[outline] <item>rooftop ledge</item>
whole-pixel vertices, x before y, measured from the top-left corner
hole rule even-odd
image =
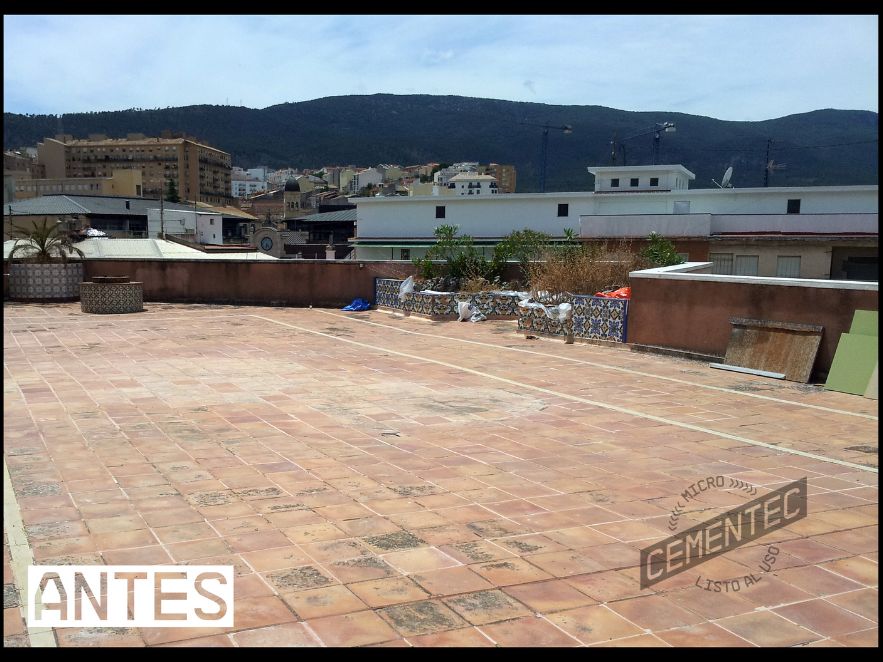
[[[791,287],[802,287],[855,290],[878,291],[878,282],[789,278],[749,276],[725,275],[705,273],[700,272],[711,268],[712,262],[688,262],[682,264],[630,272],[629,278],[641,278],[716,282],[723,283],[735,283],[761,285],[773,285]]]

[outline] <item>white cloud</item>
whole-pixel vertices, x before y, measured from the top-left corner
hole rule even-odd
[[[234,102],[253,107],[352,93],[436,93],[560,104],[599,105],[635,111],[667,110],[730,119],[764,119],[826,107],[877,110],[878,82],[878,32],[876,16],[290,16],[92,16],[4,16],[4,110],[9,112],[50,113]]]

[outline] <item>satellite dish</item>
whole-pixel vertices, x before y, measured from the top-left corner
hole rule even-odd
[[[716,184],[720,188],[732,188],[730,181],[732,177],[733,171],[733,167],[731,166],[726,169],[720,183],[714,180],[711,181]]]

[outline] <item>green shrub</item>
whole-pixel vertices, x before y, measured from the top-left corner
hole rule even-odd
[[[680,264],[684,262],[683,258],[678,254],[673,243],[655,232],[652,232],[648,238],[649,245],[642,251],[642,255],[652,267],[662,267]]]

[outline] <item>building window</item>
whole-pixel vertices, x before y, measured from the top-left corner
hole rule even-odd
[[[400,250],[400,259],[403,260],[410,260],[410,249],[407,249],[403,248],[401,249]]]
[[[619,178],[612,178],[610,181],[610,186],[613,187],[619,187],[620,183],[620,182]]]
[[[212,218],[208,219],[210,220],[210,225],[214,225],[214,219]]]
[[[639,178],[631,178],[630,181],[630,186],[633,187],[638,187],[639,185]]]
[[[651,187],[655,187],[659,185],[659,178],[657,177],[651,177],[650,180],[650,185]]]
[[[801,201],[800,199],[789,199],[787,202],[787,214],[800,214]]]
[[[712,274],[731,275],[733,272],[733,253],[709,253],[709,259],[712,263]]]
[[[777,270],[776,277],[793,278],[800,278],[801,256],[779,256],[777,259]]]
[[[557,205],[557,217],[565,217],[569,216],[569,203],[562,203]]]
[[[436,205],[435,215],[436,219],[442,219],[446,218],[445,213],[445,206],[441,205],[437,206]]]
[[[758,268],[759,256],[755,255],[741,255],[735,256],[733,274],[735,275],[748,276],[758,276]]]

